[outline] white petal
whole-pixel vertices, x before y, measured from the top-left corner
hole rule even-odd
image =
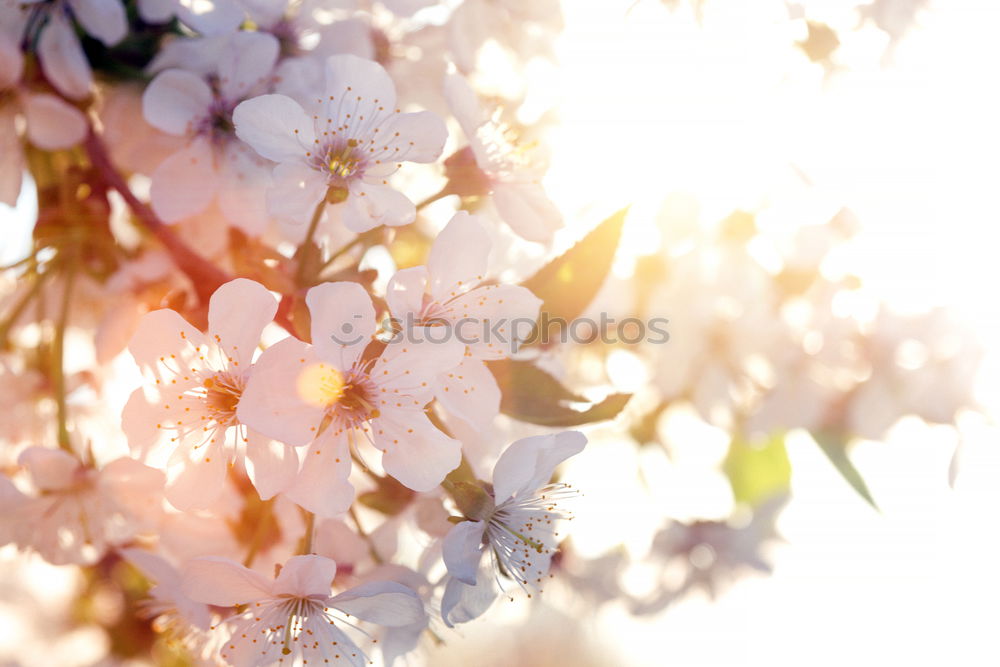
[[[492,243],[488,232],[480,219],[463,211],[455,214],[433,243],[427,263],[430,280],[430,293],[436,300],[443,302],[477,285],[486,275]]]
[[[46,78],[64,95],[73,99],[81,99],[88,96],[93,81],[91,69],[75,32],[63,14],[58,12],[50,15],[50,20],[42,29],[38,45],[38,53]]]
[[[27,129],[28,139],[36,146],[45,150],[58,150],[72,147],[82,141],[86,134],[87,124],[83,113],[57,96],[45,93],[27,95],[24,105],[27,121]]]
[[[336,563],[331,559],[315,555],[299,555],[291,558],[285,563],[273,585],[272,590],[275,595],[285,594],[300,597],[315,595],[328,596],[337,570]]]
[[[344,206],[343,221],[347,228],[357,233],[364,232],[380,225],[399,226],[409,224],[416,219],[416,206],[406,196],[387,185],[356,181],[351,184],[349,197]]]
[[[225,486],[228,461],[221,444],[210,443],[197,449],[178,449],[174,455],[184,459],[180,472],[169,484],[165,496],[173,506],[182,511],[208,509],[217,501]]]
[[[203,35],[223,35],[237,29],[244,19],[245,13],[241,5],[235,0],[178,0],[179,5],[177,15],[181,21]]]
[[[397,627],[410,625],[419,622],[425,618],[424,608],[419,596],[411,589],[397,582],[391,581],[371,581],[352,588],[330,599],[328,605],[362,620],[388,627]]]
[[[26,468],[35,484],[40,490],[47,491],[65,489],[73,483],[75,476],[81,465],[78,460],[63,450],[34,446],[24,450],[18,457],[18,463]]]
[[[466,421],[473,429],[480,431],[490,426],[499,413],[501,392],[495,378],[483,362],[472,358],[466,358],[459,366],[448,372],[438,376],[435,395],[447,411]]]
[[[396,160],[423,163],[433,162],[440,157],[448,137],[447,127],[441,117],[431,111],[397,114],[384,130],[390,136],[398,131],[400,136],[388,142],[389,148],[400,147]]]
[[[541,302],[529,289],[517,285],[485,285],[474,289],[454,299],[446,305],[446,316],[455,323],[472,356],[482,359],[496,359],[511,356],[530,335],[534,328]],[[463,318],[467,323],[456,322]]]
[[[426,267],[419,266],[397,271],[389,281],[386,292],[386,299],[392,315],[403,323],[408,315],[415,317],[419,316],[423,307],[423,301],[428,279]]]
[[[314,144],[315,137],[313,121],[296,101],[284,95],[270,94],[256,97],[240,103],[233,112],[233,121],[237,136],[248,144],[263,157],[278,162],[294,160],[304,160],[306,152],[310,150]]]
[[[128,347],[136,362],[144,371],[166,383],[175,378],[176,370],[185,367],[196,354],[195,348],[206,343],[203,335],[176,312],[169,309],[160,309],[149,312],[142,317],[129,343]]]
[[[532,493],[545,484],[551,479],[555,467],[567,458],[582,451],[586,443],[586,437],[578,431],[566,431],[560,433],[523,438],[511,444],[498,459],[493,472],[494,495],[497,506],[514,496],[520,496]]]
[[[13,36],[4,31],[0,31],[0,90],[6,90],[12,88],[19,82],[23,72],[24,58],[19,46]]]
[[[328,429],[316,441],[302,448],[302,467],[294,481],[285,493],[286,498],[322,518],[331,518],[343,515],[349,508],[355,497],[354,487],[348,480],[351,470],[351,457],[346,434],[333,435],[332,429]]]
[[[68,0],[75,18],[88,34],[98,39],[106,46],[113,46],[122,40],[127,33],[128,28],[126,12],[121,0]]]
[[[359,97],[366,107],[377,105],[389,110],[394,109],[396,102],[395,86],[391,78],[382,66],[375,62],[348,54],[329,56],[326,62],[326,97],[334,96],[333,105],[343,98],[354,100]]]
[[[465,521],[454,525],[443,540],[442,549],[442,557],[450,575],[469,585],[475,585],[479,565],[483,552],[483,539],[485,527],[482,521]]]
[[[401,333],[401,339],[390,342],[372,368],[371,376],[377,385],[391,394],[399,394],[421,398],[427,396],[431,390],[430,384],[440,374],[458,366],[464,358],[465,346],[445,327],[414,327]]]
[[[210,556],[192,559],[183,567],[182,591],[191,599],[201,602],[225,607],[254,601],[270,597],[270,582],[261,575],[231,560],[219,557]]]
[[[165,222],[170,223],[179,221],[204,211],[214,199],[218,186],[218,179],[214,162],[214,156],[211,145],[203,139],[196,139],[187,146],[166,158],[153,173],[150,195],[153,210]]]
[[[173,16],[178,5],[176,0],[138,0],[138,12],[140,17],[144,22],[156,24],[168,22]]]
[[[153,126],[168,134],[182,136],[194,133],[197,125],[207,118],[213,99],[212,91],[206,82],[199,76],[181,69],[169,69],[159,73],[145,89],[142,100],[144,118]]]
[[[359,284],[351,282],[336,282],[317,285],[309,290],[306,297],[311,319],[311,338],[319,356],[344,371],[350,369],[371,341],[376,328],[374,307],[368,293]]]
[[[272,183],[266,193],[267,210],[271,214],[285,221],[299,225],[304,229],[315,212],[316,207],[323,201],[327,188],[327,180],[323,174],[302,162],[284,162],[273,168]]]
[[[497,592],[494,579],[486,568],[482,566],[477,574],[477,582],[476,586],[470,586],[454,578],[450,578],[446,586],[441,602],[441,610],[442,618],[448,627],[454,627],[454,624],[467,622],[481,616],[492,605],[496,598]]]
[[[259,283],[248,279],[238,278],[222,285],[211,296],[208,315],[209,333],[218,337],[217,341],[220,347],[231,359],[240,371],[250,366],[264,327],[272,321],[277,311],[278,299]]]
[[[272,440],[258,433],[252,429],[248,429],[246,448],[246,462],[247,472],[262,501],[267,500],[290,487],[294,481],[298,472],[298,458],[295,448]]]
[[[477,97],[473,89],[464,77],[456,73],[445,76],[444,89],[444,95],[450,110],[461,127],[475,154],[479,157],[479,151],[483,148],[477,138],[478,128],[487,120],[482,111]]]
[[[172,587],[180,585],[180,573],[164,558],[147,550],[136,548],[127,548],[119,550],[123,557],[142,572],[144,576],[160,584],[165,584]]]
[[[371,26],[367,21],[355,18],[335,21],[327,26],[318,26],[319,42],[312,53],[318,55],[326,55],[351,54],[373,61],[376,57],[376,52],[373,40]],[[340,4],[357,4],[348,2]]]
[[[219,208],[230,223],[252,237],[258,237],[266,232],[270,218],[266,203],[266,193],[271,184],[272,164],[260,157],[248,146],[241,142],[230,142],[225,149],[225,155],[220,174],[220,187],[217,197]]]
[[[408,488],[420,492],[429,491],[438,485],[448,473],[458,467],[461,460],[461,447],[459,442],[447,436],[431,424],[421,409],[404,410],[384,405],[381,417],[373,421],[373,435],[375,446],[384,451],[382,463],[386,472]]]
[[[269,81],[279,55],[280,46],[278,40],[273,35],[263,32],[250,32],[242,31],[233,34],[219,64],[220,88],[223,98],[231,102],[242,99],[254,90]]]
[[[545,193],[541,185],[534,183],[496,183],[492,195],[493,202],[501,218],[520,236],[526,240],[544,243],[549,241],[557,230],[562,228],[562,215]]]

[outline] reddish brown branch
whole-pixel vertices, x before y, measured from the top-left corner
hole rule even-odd
[[[139,220],[164,246],[177,266],[191,281],[201,301],[206,303],[213,292],[232,277],[195,252],[168,227],[151,209],[134,195],[124,179],[114,166],[102,141],[91,125],[84,141],[84,146],[92,165],[105,181],[106,185],[119,193]]]

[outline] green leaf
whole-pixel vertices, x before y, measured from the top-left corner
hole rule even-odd
[[[735,500],[752,506],[756,506],[773,497],[787,493],[790,485],[791,466],[787,455],[783,433],[759,442],[749,442],[740,438],[734,438],[723,466],[731,484]]]
[[[618,415],[630,398],[632,394],[611,394],[598,403],[593,403],[569,390],[545,371],[526,361],[505,360],[487,363],[502,391],[501,412],[520,421],[546,426],[576,426],[611,419]],[[582,409],[577,409],[574,405],[584,404]]]
[[[813,437],[824,453],[841,475],[859,495],[871,505],[877,512],[879,509],[864,480],[849,458],[847,453],[846,438],[837,434],[827,432],[813,433]]]
[[[399,514],[412,502],[417,494],[390,477],[381,477],[376,480],[377,487],[373,490],[358,495],[358,501],[370,508],[387,515],[392,516]]]
[[[568,322],[579,316],[590,304],[603,284],[612,264],[618,246],[628,207],[617,212],[602,222],[574,246],[542,268],[521,284],[543,301],[541,309],[550,318],[561,318]]]

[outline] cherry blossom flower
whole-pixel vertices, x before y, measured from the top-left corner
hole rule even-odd
[[[150,23],[166,23],[174,17],[197,32],[203,35],[220,35],[234,32],[243,21],[246,15],[244,3],[239,0],[138,0],[137,5],[139,14],[143,21]]]
[[[462,128],[469,142],[468,152],[461,152],[449,159],[449,172],[460,175],[458,179],[452,178],[453,186],[458,188],[457,194],[466,194],[465,188],[470,188],[467,194],[478,194],[477,190],[490,195],[499,215],[519,236],[529,241],[547,242],[562,225],[562,215],[546,194],[540,182],[543,171],[541,166],[532,162],[525,149],[510,141],[507,130],[494,118],[486,117],[482,111],[475,93],[464,78],[456,73],[445,78],[445,95],[452,112]]]
[[[38,0],[14,0],[13,5],[21,8],[27,17],[14,19],[21,28],[19,38],[26,43],[37,44],[37,55],[46,78],[61,94],[73,99],[81,99],[88,96],[93,83],[93,74],[74,25],[74,21],[89,35],[110,47],[121,41],[127,33],[127,16],[121,0],[57,0],[49,2]]]
[[[219,39],[197,41],[193,51],[201,57],[210,52],[216,56],[210,71],[197,73],[179,68],[166,69],[158,73],[143,93],[143,115],[150,124],[167,134],[187,138],[187,145],[165,159],[152,174],[151,201],[154,210],[165,222],[175,222],[202,212],[215,200],[228,220],[253,236],[261,234],[268,219],[262,193],[268,181],[267,165],[234,136],[232,110],[245,99],[264,90],[270,80],[280,50],[277,39],[265,33],[241,32]]]
[[[450,576],[441,601],[442,619],[449,625],[469,621],[485,612],[496,596],[495,582],[498,574],[511,578],[525,590],[541,590],[541,583],[548,572],[550,560],[558,544],[557,522],[569,517],[556,503],[575,493],[564,484],[549,484],[553,471],[559,463],[583,450],[587,440],[580,432],[568,431],[562,433],[524,438],[511,444],[498,460],[494,469],[491,495],[483,495],[468,520],[457,523],[443,540],[443,557]]]
[[[458,212],[433,243],[427,266],[400,270],[390,281],[387,291],[387,301],[396,320],[412,319],[417,323],[445,320],[469,344],[461,364],[437,377],[434,388],[435,396],[443,406],[475,427],[488,425],[499,412],[500,391],[493,376],[482,361],[508,357],[516,348],[518,335],[527,335],[539,312],[541,301],[524,287],[512,285],[482,285],[487,269],[491,245],[488,233],[479,219],[464,212]]]
[[[44,150],[57,150],[72,147],[84,138],[86,131],[86,119],[80,111],[57,96],[49,93],[28,91],[20,86],[24,65],[24,58],[14,37],[0,29],[0,153],[5,157],[0,164],[0,202],[14,206],[20,193],[24,164],[23,149],[17,132],[17,116],[23,114],[26,121],[26,137],[33,145]]]
[[[181,572],[165,558],[152,552],[134,548],[121,549],[121,555],[155,584],[148,591],[148,598],[140,602],[144,615],[153,619],[153,627],[156,632],[164,634],[172,641],[177,642],[193,655],[207,661],[222,648],[222,639],[210,632],[213,618],[211,609],[204,603],[193,600],[183,592]]]
[[[290,336],[262,353],[237,409],[237,417],[260,432],[294,446],[306,446],[301,472],[285,496],[321,516],[334,516],[346,510],[354,496],[348,477],[352,451],[364,440],[383,451],[382,464],[387,473],[411,489],[424,492],[434,487],[460,463],[460,444],[433,426],[423,411],[431,396],[431,384],[438,374],[459,364],[463,347],[455,341],[432,342],[428,340],[390,344],[376,360],[367,359],[362,355],[376,329],[375,314],[369,295],[357,283],[325,283],[311,289],[305,298],[311,315],[311,346]]]
[[[273,184],[268,192],[268,208],[275,216],[306,223],[322,199],[342,204],[342,219],[348,228],[358,233],[382,225],[399,226],[415,220],[415,205],[404,195],[390,187],[388,178],[406,162],[431,163],[441,155],[447,132],[442,119],[430,112],[403,113],[396,106],[396,92],[391,78],[379,64],[351,55],[336,55],[326,60],[326,90],[309,112],[290,97],[278,94],[264,95],[242,102],[233,114],[237,134],[263,157],[278,163],[273,172]]]
[[[298,469],[297,456],[292,448],[271,441],[238,419],[236,412],[253,371],[253,357],[263,328],[272,321],[278,302],[261,284],[238,278],[220,287],[210,299],[208,337],[197,330],[172,310],[162,309],[144,315],[129,345],[130,352],[152,382],[134,391],[123,412],[122,425],[135,452],[161,459],[170,454],[162,464],[173,472],[167,491],[167,499],[180,510],[206,506],[212,502],[222,488],[227,464],[246,453],[248,472],[262,498],[268,499],[285,488]]]
[[[425,614],[420,597],[407,587],[393,581],[372,581],[331,596],[331,584],[336,574],[336,562],[314,554],[290,557],[273,581],[231,560],[215,557],[195,558],[185,566],[182,590],[194,600],[223,607],[245,604],[247,608],[226,621],[231,632],[220,653],[228,663],[242,667],[282,664],[346,664],[359,667],[368,663],[365,652],[340,626],[354,627],[341,616],[346,615],[387,627],[408,626],[420,622]]]
[[[38,495],[24,495],[7,477],[0,477],[0,543],[14,542],[23,548],[33,548],[52,564],[89,564],[97,561],[110,546],[127,541],[151,524],[160,511],[160,495],[164,482],[162,473],[130,458],[120,458],[99,469],[84,465],[63,450],[31,446],[20,455],[19,462],[25,467]]]

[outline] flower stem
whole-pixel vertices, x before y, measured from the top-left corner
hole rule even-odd
[[[299,555],[307,555],[312,553],[313,538],[315,519],[315,514],[309,511],[303,510],[305,517],[305,531],[300,543],[300,547],[298,551]]]
[[[306,277],[306,272],[309,265],[308,259],[309,247],[312,242],[319,223],[325,210],[327,202],[327,198],[325,194],[323,198],[316,206],[305,237],[294,256],[297,261],[295,280],[296,284],[302,286]]]
[[[70,454],[74,454],[71,443],[67,424],[68,420],[66,401],[66,389],[64,355],[65,334],[68,323],[73,287],[79,264],[79,256],[75,249],[69,249],[70,255],[65,271],[65,281],[61,304],[52,345],[52,378],[57,410],[57,438],[59,446]]]
[[[267,532],[274,502],[274,497],[262,503],[261,509],[248,551],[243,561],[243,565],[249,568],[252,564],[263,543],[263,539]]]
[[[416,210],[419,211],[434,202],[450,194],[448,187],[446,186],[436,193],[428,197],[417,204],[416,205]]]

